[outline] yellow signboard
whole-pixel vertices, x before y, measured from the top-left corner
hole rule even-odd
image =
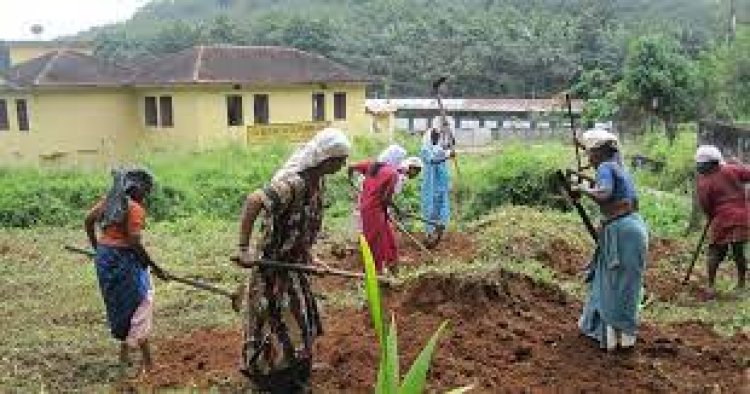
[[[309,122],[287,123],[281,123],[262,125],[252,125],[247,127],[247,143],[253,143],[264,142],[273,140],[274,141],[304,142],[310,139],[319,131],[329,126],[331,122],[319,121],[311,121]]]

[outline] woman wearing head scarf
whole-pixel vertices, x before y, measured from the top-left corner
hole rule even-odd
[[[146,213],[143,203],[153,187],[153,177],[147,170],[141,169],[113,171],[114,184],[106,197],[98,202],[91,210],[85,219],[85,227],[91,246],[97,251],[95,260],[99,285],[105,303],[108,322],[112,336],[121,342],[120,361],[123,368],[129,363],[129,349],[138,347],[142,350],[144,372],[152,367],[148,338],[152,326],[153,293],[147,268],[151,260],[141,241],[141,236],[145,221]],[[100,233],[97,239],[96,228],[99,224]],[[155,272],[161,278],[162,272]]]
[[[323,216],[324,178],[339,171],[345,164],[350,151],[350,142],[342,131],[328,128],[320,132],[308,143],[296,151],[265,187],[248,195],[242,213],[239,237],[240,259],[246,264],[261,260],[300,264],[317,264],[310,251],[321,228]],[[255,384],[260,391],[284,393],[307,392],[312,362],[313,341],[323,331],[316,301],[311,291],[308,274],[273,268],[253,268],[248,284],[248,318],[245,328],[245,342],[243,348],[243,371]],[[257,253],[252,253],[249,247],[253,226],[260,215],[261,219],[260,235],[257,242]]]
[[[399,166],[399,178],[396,187],[395,193],[398,194],[403,190],[404,182],[408,179],[413,179],[417,177],[421,172],[424,166],[422,160],[418,157],[412,156],[405,159]]]
[[[708,266],[708,286],[706,298],[710,299],[715,297],[715,278],[719,266],[731,249],[737,270],[737,289],[745,288],[747,262],[744,249],[750,237],[750,203],[744,186],[750,182],[750,167],[725,163],[719,149],[711,145],[703,145],[698,148],[695,157],[698,175],[697,182],[697,192],[699,203],[710,221],[710,236]]]
[[[450,174],[447,162],[455,153],[451,150],[445,149],[440,142],[441,138],[438,130],[433,128],[424,133],[423,142],[421,150],[421,157],[424,164],[424,172],[421,191],[421,197],[423,217],[433,222],[440,223],[445,228],[450,220]],[[426,234],[430,237],[435,230],[434,225],[426,224]]]
[[[400,167],[407,153],[405,149],[398,145],[392,145],[383,151],[376,161],[366,160],[354,164],[348,168],[349,181],[353,184],[354,173],[358,173],[364,176],[357,204],[361,221],[362,231],[372,251],[376,268],[379,273],[387,273],[388,269],[393,269],[398,259],[398,251],[395,233],[389,221],[388,210],[392,205],[394,197],[406,172],[414,176],[419,173],[412,170],[406,171]]]
[[[589,293],[583,312],[579,320],[579,326],[583,333],[598,341],[602,348],[613,351],[618,347],[628,349],[635,345],[638,320],[638,309],[647,257],[648,235],[645,223],[637,212],[638,200],[634,183],[631,177],[622,166],[618,157],[619,146],[616,136],[606,131],[595,130],[585,133],[583,137],[590,163],[596,170],[596,185],[592,188],[583,187],[579,190],[598,204],[605,219],[602,226],[588,277]]]

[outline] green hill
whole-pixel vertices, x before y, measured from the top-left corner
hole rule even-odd
[[[619,74],[628,42],[633,36],[653,32],[664,32],[677,38],[687,52],[696,54],[726,32],[727,0],[465,0],[155,0],[144,6],[129,20],[120,24],[94,28],[77,37],[95,39],[99,56],[127,62],[178,50],[201,43],[223,43],[292,46],[322,54],[387,81],[373,87],[373,92],[397,95],[423,95],[429,93],[429,81],[437,75],[452,74],[451,94],[471,96],[507,95],[516,96],[548,95],[564,89],[579,69],[601,68],[612,74]]]

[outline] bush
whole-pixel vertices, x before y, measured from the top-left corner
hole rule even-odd
[[[688,124],[680,126],[678,136],[673,145],[669,144],[666,138],[660,133],[647,134],[643,139],[635,143],[634,147],[627,150],[632,154],[639,153],[651,158],[664,162],[665,166],[661,172],[654,172],[647,170],[638,170],[634,171],[638,185],[660,190],[683,194],[690,194],[694,186],[695,169],[694,158],[697,143],[695,125]]]
[[[285,144],[271,144],[248,149],[233,147],[197,154],[162,155],[146,157],[144,163],[152,169],[157,179],[157,187],[148,202],[149,220],[155,221],[174,220],[189,217],[236,221],[247,193],[262,186],[290,154],[292,146]],[[549,180],[555,169],[572,167],[574,155],[571,148],[560,143],[524,144],[519,142],[505,145],[498,151],[476,154],[458,154],[459,176],[453,177],[455,191],[453,217],[461,221],[475,219],[500,206],[509,204],[569,209]],[[109,174],[71,171],[40,171],[23,169],[11,170],[0,170],[0,227],[26,227],[42,225],[61,226],[80,226],[86,211],[109,189]],[[669,195],[643,194],[643,210],[647,220],[658,223],[657,228],[673,230],[690,210],[673,202],[685,200]],[[348,219],[352,208],[351,190],[342,171],[328,180],[326,217],[334,222]],[[374,156],[387,145],[384,141],[356,135],[353,142],[356,148],[351,161]],[[407,182],[397,202],[403,208],[419,213],[421,180]],[[652,174],[638,173],[639,189],[658,181],[660,185],[670,185]],[[411,154],[418,154],[419,140],[414,137],[403,136],[398,141],[408,147]],[[677,175],[684,160],[680,159],[677,163],[668,165]],[[675,214],[661,214],[664,208]],[[655,153],[660,145],[652,144]],[[677,144],[689,144],[680,139]]]
[[[501,152],[486,156],[459,158],[461,169],[461,176],[453,181],[458,191],[457,198],[464,212],[460,212],[464,218],[474,219],[501,205],[511,204],[516,205],[561,207],[561,202],[557,190],[551,186],[550,178],[556,169],[572,167],[570,164],[574,155],[572,149],[558,143],[546,143],[542,145],[528,145],[517,143],[502,148]]]

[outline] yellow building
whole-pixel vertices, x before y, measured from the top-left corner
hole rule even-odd
[[[131,160],[140,152],[158,150],[201,150],[228,143],[253,144],[272,139],[301,139],[328,125],[354,131],[367,131],[369,123],[365,110],[365,88],[367,79],[326,58],[291,48],[222,46],[196,46],[135,69],[105,63],[89,55],[60,49],[11,68],[0,80],[0,165],[93,166]]]

